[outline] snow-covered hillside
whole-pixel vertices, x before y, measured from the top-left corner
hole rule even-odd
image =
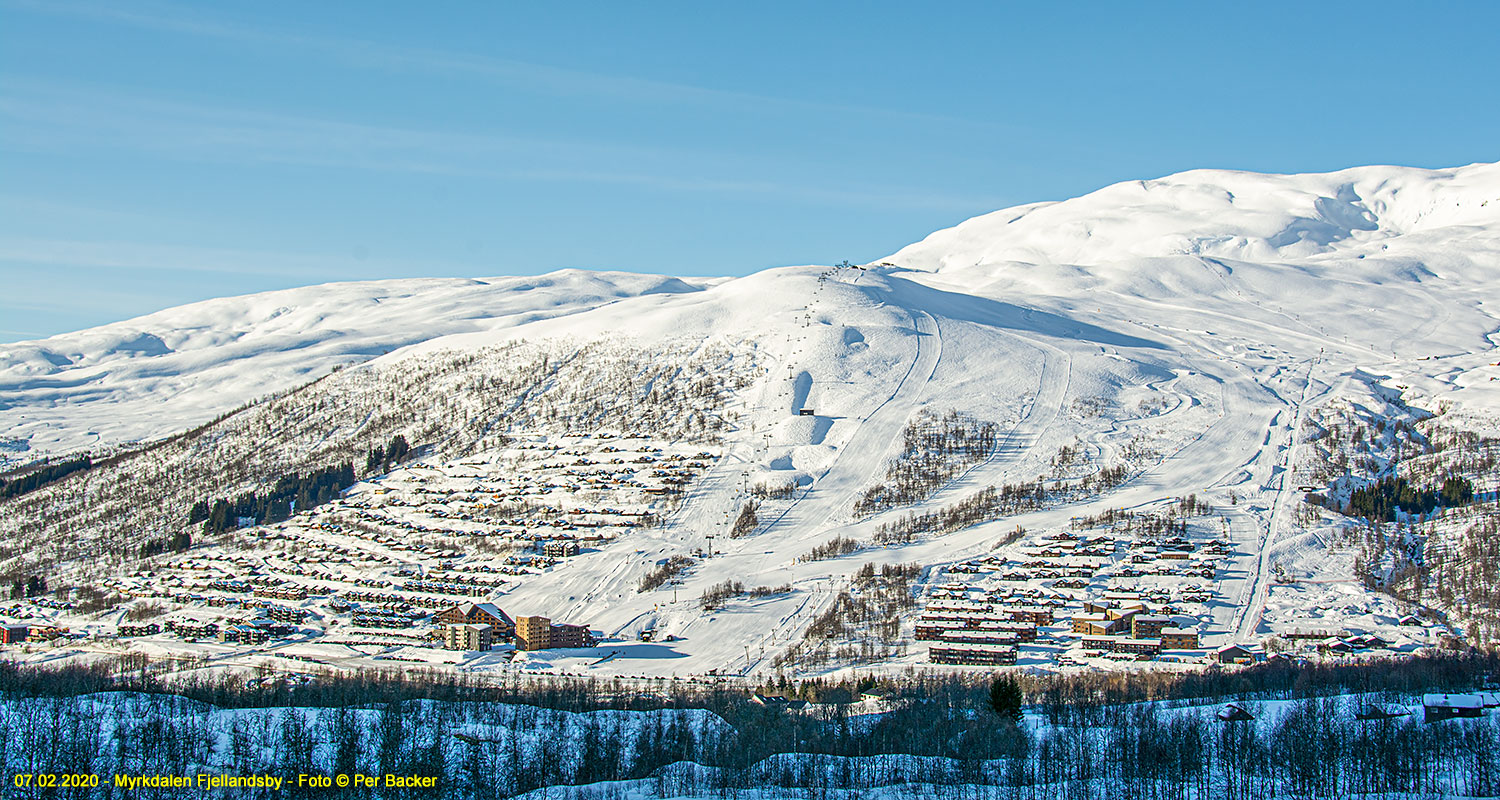
[[[433,337],[567,315],[641,294],[695,292],[703,285],[661,276],[567,270],[536,277],[394,280],[331,284],[205,301],[70,334],[0,346],[0,459],[27,460],[39,453],[58,452],[158,438],[198,424],[252,400],[297,386],[334,369],[363,361]]]
[[[1475,320],[1451,319],[1443,306],[1476,302],[1493,283],[1494,254],[1500,251],[1500,163],[1439,170],[1371,166],[1324,174],[1282,176],[1206,169],[1114,185],[1076,199],[1002,209],[935,233],[879,262],[944,274],[929,283],[980,296],[1014,296],[1084,309],[1100,290],[1149,301],[1217,299],[1264,306],[1263,314],[1287,311],[1327,334],[1399,344],[1403,337],[1382,337],[1390,291],[1373,288],[1399,283],[1441,286],[1442,297],[1409,285],[1396,295],[1438,319],[1431,328],[1462,336],[1487,333]],[[632,296],[691,294],[721,281],[568,270],[538,277],[400,280],[334,284],[205,301],[97,328],[0,347],[0,439],[13,457],[25,447],[37,454],[157,438],[343,366],[456,333],[504,330],[543,318],[569,318],[564,327],[595,333],[617,323],[615,315],[572,320],[576,313]],[[668,313],[633,315],[619,330],[656,337],[708,305],[663,299],[648,306]],[[768,297],[736,310],[751,316],[780,306]],[[764,276],[750,276],[736,292],[756,296]],[[1443,346],[1437,341],[1406,341],[1415,346]]]
[[[1123,182],[1071,200],[1014,207],[973,218],[900,250],[886,260],[909,267],[938,270],[1009,261],[1035,264],[1127,268],[1132,259],[1185,255],[1275,264],[1333,256],[1356,258],[1385,254],[1427,259],[1470,249],[1474,237],[1493,248],[1500,215],[1500,164],[1478,164],[1439,171],[1400,167],[1362,167],[1324,174],[1279,175],[1217,170],[1194,170],[1159,179]]]
[[[0,435],[39,449],[164,435],[343,363],[370,360],[235,414],[204,431],[0,503],[6,574],[76,569],[129,569],[141,545],[181,530],[193,503],[255,490],[297,471],[338,465],[399,434],[417,446],[420,460],[390,474],[366,469],[342,505],[189,551],[134,588],[191,607],[203,573],[189,560],[256,558],[255,578],[302,587],[319,638],[345,623],[334,601],[370,584],[400,589],[413,573],[492,573],[519,563],[475,546],[460,560],[426,536],[474,536],[437,522],[506,512],[506,548],[530,547],[545,516],[552,531],[639,501],[651,472],[608,470],[600,441],[630,440],[629,458],[702,450],[713,460],[684,480],[658,526],[618,527],[484,594],[510,611],[586,623],[616,642],[605,653],[543,652],[526,657],[526,669],[632,674],[827,670],[856,661],[923,664],[930,651],[912,637],[912,617],[937,601],[1053,604],[1059,621],[1021,649],[1021,665],[1105,664],[1065,626],[1088,599],[1129,592],[1207,646],[1288,636],[1294,623],[1355,630],[1412,651],[1486,616],[1452,617],[1434,596],[1378,597],[1348,533],[1364,523],[1306,502],[1393,474],[1419,449],[1425,477],[1466,469],[1480,504],[1441,512],[1449,533],[1494,513],[1495,476],[1482,465],[1500,428],[1495,287],[1500,286],[1500,165],[1441,170],[1373,167],[1294,177],[1203,170],[977,217],[866,267],[787,267],[715,281],[569,272],[533,279],[355,284],[216,301],[10,349]],[[970,420],[998,433],[989,452],[954,462],[931,433],[936,419]],[[266,548],[330,547],[367,571],[316,579]],[[1331,407],[1365,409],[1358,435],[1314,443]],[[576,453],[533,476],[515,442]],[[361,666],[370,650],[324,651],[314,641],[302,655]],[[861,509],[859,500],[890,485],[899,501]],[[681,566],[664,584],[642,581],[665,563]],[[460,669],[514,668],[486,655]],[[1180,551],[1160,546],[1161,530],[1181,533]],[[54,534],[29,550],[19,544],[38,529]],[[675,637],[671,644],[634,641],[647,632]],[[1385,456],[1396,422],[1411,429]],[[1058,540],[1092,555],[1057,556]],[[442,661],[392,647],[386,656]],[[1427,628],[1397,621],[1419,610]],[[225,566],[224,586],[248,576]],[[1297,576],[1318,588],[1286,589]],[[442,598],[401,595],[419,606]]]

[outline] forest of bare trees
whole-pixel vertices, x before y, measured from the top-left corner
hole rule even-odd
[[[390,462],[372,463],[371,452],[398,437],[422,455],[458,456],[503,444],[514,430],[618,430],[676,441],[712,441],[728,424],[722,408],[731,391],[748,384],[754,367],[743,354],[715,346],[639,350],[628,342],[515,342],[470,351],[427,353],[390,365],[370,365],[338,372],[301,387],[252,404],[178,436],[112,457],[0,503],[0,580],[35,573],[58,574],[60,564],[74,586],[115,573],[140,557],[142,544],[169,539],[183,530],[193,506],[206,498],[223,498],[272,489],[282,477],[353,463],[378,472]]]
[[[1500,461],[1500,440],[1446,423],[1444,415],[1393,404],[1381,410],[1339,406],[1325,407],[1309,421],[1310,456],[1302,471],[1330,488],[1307,494],[1303,524],[1317,520],[1323,509],[1340,514],[1338,541],[1356,546],[1355,573],[1367,587],[1388,593],[1415,606],[1442,610],[1471,643],[1489,646],[1500,640],[1500,498],[1495,497],[1496,466]]]
[[[1029,719],[1020,726],[996,715],[989,703],[989,675],[910,673],[901,676],[795,683],[773,678],[758,689],[817,702],[815,714],[750,703],[746,684],[545,679],[522,682],[426,673],[289,681],[274,672],[250,683],[232,676],[164,683],[145,662],[102,663],[59,670],[0,664],[0,760],[9,774],[77,773],[112,774],[394,774],[439,776],[434,790],[246,790],[240,797],[504,797],[545,787],[633,780],[648,795],[745,796],[747,790],[775,787],[768,796],[818,796],[828,790],[914,783],[928,797],[972,797],[983,786],[987,796],[1027,798],[1266,798],[1379,794],[1493,796],[1500,788],[1500,726],[1495,717],[1425,724],[1414,718],[1358,721],[1352,712],[1367,703],[1408,703],[1420,691],[1470,689],[1500,674],[1500,656],[1468,654],[1357,665],[1269,665],[1242,670],[1189,674],[1016,675]],[[883,714],[857,722],[848,700],[873,687],[888,697]],[[18,798],[119,796],[118,791],[9,789]],[[1211,712],[1232,699],[1260,718],[1245,722],[1221,722]],[[174,790],[146,791],[131,796],[166,798]]]
[[[864,516],[887,509],[919,502],[969,466],[984,460],[993,452],[997,442],[996,425],[951,410],[940,417],[929,409],[922,409],[903,431],[902,450],[887,467],[884,481],[866,490],[854,504],[854,515]]]

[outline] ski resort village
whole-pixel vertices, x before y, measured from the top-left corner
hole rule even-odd
[[[534,675],[739,680],[942,673],[1220,670],[1271,660],[1330,663],[1469,648],[1500,636],[1495,547],[1500,388],[1493,296],[1500,169],[1483,165],[1436,171],[1376,167],[1295,177],[1200,171],[978,217],[870,264],[778,268],[731,280],[567,271],[539,277],[339,284],[212,301],[0,351],[4,472],[0,498],[0,657],[32,664],[125,657],[171,672],[437,670],[479,678]]]

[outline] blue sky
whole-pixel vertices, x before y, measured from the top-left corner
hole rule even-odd
[[[0,281],[0,341],[37,338],[205,298],[342,279],[523,274],[578,267],[690,275],[744,274],[775,265],[871,260],[970,216],[1013,204],[1075,196],[1114,182],[1206,166],[1297,173],[1379,162],[1434,167],[1497,160],[1497,4],[1267,3],[475,3],[317,2],[162,3],[0,0]]]

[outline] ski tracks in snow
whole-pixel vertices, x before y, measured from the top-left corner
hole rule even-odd
[[[829,528],[850,512],[856,495],[884,465],[884,455],[899,437],[936,369],[942,350],[941,332],[936,319],[925,311],[912,311],[913,328],[916,334],[916,354],[895,390],[865,417],[828,467],[792,504],[756,537],[764,541],[768,535],[785,539],[788,535],[802,536]]]
[[[1249,640],[1259,626],[1269,594],[1271,559],[1289,501],[1295,492],[1294,472],[1301,444],[1299,434],[1309,400],[1313,373],[1320,360],[1320,356],[1310,359],[1299,399],[1292,406],[1291,420],[1285,431],[1288,443],[1278,449],[1282,457],[1278,459],[1279,472],[1274,476],[1279,482],[1276,487],[1270,516],[1265,527],[1256,564],[1256,571],[1250,582],[1250,601],[1242,605],[1235,629],[1238,640]]]
[[[946,484],[917,506],[939,508],[949,505],[987,486],[1002,484],[1009,473],[1026,458],[1055,421],[1062,408],[1071,385],[1072,357],[1060,348],[1028,338],[1027,342],[1043,351],[1045,357],[1037,391],[1022,418],[1006,432],[986,458]],[[910,511],[913,507],[903,507],[900,511]]]

